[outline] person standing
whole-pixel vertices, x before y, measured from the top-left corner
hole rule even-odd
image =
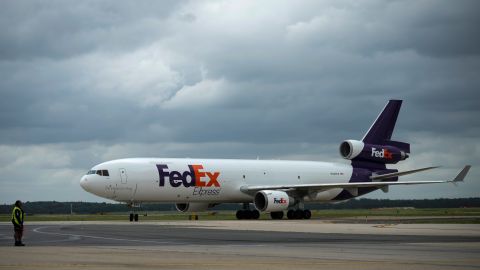
[[[14,226],[14,230],[15,246],[24,246],[26,245],[22,243],[23,232],[24,212],[22,208],[22,202],[19,200],[17,200],[13,209],[12,214],[12,222]]]

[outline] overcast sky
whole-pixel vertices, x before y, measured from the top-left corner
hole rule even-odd
[[[405,100],[393,138],[411,143],[412,157],[394,168],[409,169],[442,164],[442,169],[419,174],[404,179],[434,180],[453,177],[464,164],[474,165],[465,182],[457,187],[449,184],[422,186],[392,187],[390,193],[374,192],[368,198],[435,198],[478,197],[480,189],[480,32],[480,1],[137,1],[12,1],[0,1],[0,203],[11,203],[15,200],[104,201],[80,189],[78,182],[81,176],[95,164],[116,158],[139,157],[259,158],[347,162],[338,155],[338,145],[345,139],[360,139],[388,100],[392,98]]]

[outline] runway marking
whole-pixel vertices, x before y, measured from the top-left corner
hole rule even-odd
[[[66,242],[70,242],[77,241],[81,239],[81,237],[77,236],[71,236],[67,239],[57,240],[53,240],[39,241],[36,243],[55,243]]]
[[[41,234],[53,235],[68,236],[75,238],[77,239],[72,240],[61,240],[64,241],[70,241],[79,240],[83,237],[84,238],[99,239],[103,240],[122,241],[132,242],[147,243],[166,244],[172,242],[166,241],[142,240],[134,239],[125,239],[119,238],[105,237],[86,235],[74,234],[62,233],[44,232],[39,230],[41,229],[50,228],[48,227],[38,227],[34,229],[33,228],[33,232]],[[51,241],[54,242],[56,241]]]
[[[399,224],[378,224],[380,225],[375,225],[371,227],[380,228],[393,228],[397,225]]]
[[[0,234],[0,240],[12,240],[13,238],[13,236],[8,236],[5,234]]]

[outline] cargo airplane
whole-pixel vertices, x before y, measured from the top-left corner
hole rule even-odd
[[[398,181],[398,177],[435,168],[429,167],[399,172],[398,170],[386,168],[386,164],[395,164],[409,157],[411,147],[408,143],[391,140],[393,131],[402,102],[401,100],[390,100],[361,140],[345,140],[340,144],[339,151],[343,158],[349,160],[351,164],[344,164],[309,161],[251,160],[224,159],[142,158],[119,159],[102,163],[95,166],[79,180],[81,187],[86,191],[104,198],[126,203],[134,209],[142,203],[153,202],[175,203],[177,210],[183,212],[205,211],[214,206],[223,203],[236,203],[243,204],[242,209],[236,212],[237,219],[258,219],[261,212],[269,212],[272,219],[282,219],[286,210],[288,219],[309,219],[312,212],[305,208],[305,202],[335,202],[347,200],[379,189],[387,193],[390,186],[441,183],[455,183],[463,181],[471,166],[465,166],[452,180],[422,181]],[[130,221],[138,221],[138,214],[132,211]]]

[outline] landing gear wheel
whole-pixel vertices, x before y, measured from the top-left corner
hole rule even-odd
[[[310,219],[312,214],[311,215],[311,211],[307,209],[306,208],[303,212],[303,218],[306,219]]]
[[[260,212],[258,210],[255,210],[251,211],[251,218],[254,219],[259,219],[260,215]]]
[[[290,219],[294,219],[295,217],[295,210],[290,209],[290,210],[287,211],[287,218]]]
[[[134,214],[132,213],[130,213],[129,220],[131,223],[134,219]]]
[[[272,219],[282,219],[284,215],[283,211],[278,211],[280,212],[271,212],[270,215]]]
[[[139,218],[138,214],[134,214],[134,221],[137,222],[138,222]]]
[[[237,210],[236,214],[236,218],[239,220],[244,219],[243,210]]]
[[[303,216],[304,212],[302,210],[298,209],[296,210],[294,210],[293,215],[294,215],[294,219],[303,219]]]
[[[244,219],[251,219],[252,217],[252,212],[249,210],[243,210],[243,215]]]

